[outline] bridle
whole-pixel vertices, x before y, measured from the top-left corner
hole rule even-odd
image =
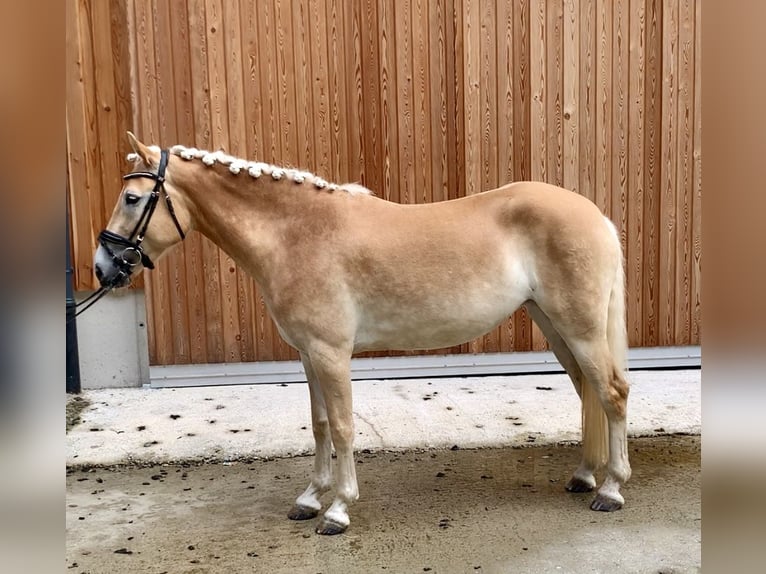
[[[185,235],[175,213],[171,199],[164,186],[166,169],[169,155],[168,150],[162,150],[157,173],[146,171],[139,171],[130,173],[123,176],[124,180],[143,178],[153,179],[155,183],[148,200],[140,217],[129,236],[125,237],[105,229],[99,235],[99,242],[109,255],[122,273],[129,276],[140,261],[147,269],[154,269],[154,264],[142,249],[142,245],[148,226],[155,211],[160,195],[164,196],[170,215],[182,240],[185,239]],[[111,248],[110,244],[126,247],[118,257]]]
[[[140,261],[145,268],[154,269],[154,264],[143,250],[142,246],[148,226],[155,211],[160,195],[164,196],[168,210],[182,240],[186,237],[177,218],[171,199],[164,186],[165,176],[169,155],[168,150],[162,149],[160,156],[160,160],[157,173],[146,171],[131,172],[123,176],[124,180],[139,178],[147,178],[152,179],[156,182],[141,215],[128,238],[106,229],[100,232],[98,239],[100,244],[105,250],[119,270],[108,286],[100,288],[89,297],[76,305],[80,306],[90,302],[73,316],[76,316],[83,312],[121,281],[130,276]],[[112,245],[117,245],[125,247],[118,256],[113,250]]]

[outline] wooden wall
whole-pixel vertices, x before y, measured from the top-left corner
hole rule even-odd
[[[78,287],[94,286],[90,264],[96,232],[105,224],[119,188],[126,142],[122,131],[130,125],[145,142],[223,149],[237,156],[305,168],[337,182],[360,181],[388,200],[418,204],[459,197],[518,180],[544,180],[572,189],[594,200],[620,229],[627,259],[629,335],[632,346],[699,344],[700,336],[700,1],[684,0],[175,0],[69,1],[68,21],[67,141]],[[278,337],[253,282],[207,240],[195,234],[146,278],[152,364],[292,359],[297,355]],[[545,340],[522,311],[487,336],[447,352],[489,352],[545,348]]]

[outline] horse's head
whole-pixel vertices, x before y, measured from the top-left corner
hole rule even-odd
[[[95,273],[102,287],[109,289],[128,285],[132,274],[146,268],[154,268],[154,262],[173,245],[183,239],[190,226],[190,217],[183,200],[168,178],[167,170],[170,153],[155,147],[149,147],[138,141],[132,133],[127,133],[134,152],[135,165],[134,170],[123,177],[125,181],[107,228],[99,234],[99,245],[94,258]]]

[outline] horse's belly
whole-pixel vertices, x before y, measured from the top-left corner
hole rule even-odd
[[[444,301],[441,305],[431,300],[420,305],[395,302],[378,301],[374,307],[362,311],[356,333],[354,351],[391,350],[412,350],[442,348],[461,344],[487,333],[510,315],[522,304],[526,298],[507,293],[489,294],[466,301]]]

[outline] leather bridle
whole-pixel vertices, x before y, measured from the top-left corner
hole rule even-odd
[[[141,216],[128,237],[123,236],[108,230],[101,231],[98,237],[99,243],[106,251],[117,267],[118,271],[107,285],[100,288],[84,300],[73,306],[82,308],[78,311],[67,317],[67,324],[94,304],[109,291],[123,280],[130,276],[139,262],[148,269],[154,269],[154,264],[142,249],[142,245],[148,226],[156,208],[160,195],[164,196],[169,213],[182,240],[186,237],[177,218],[171,199],[164,186],[165,176],[169,155],[168,150],[161,150],[160,159],[157,173],[146,171],[139,171],[130,173],[123,176],[124,180],[139,178],[149,178],[154,180],[155,184]],[[114,252],[110,244],[125,247],[119,255]]]
[[[142,245],[147,229],[160,197],[164,196],[170,215],[183,241],[185,235],[176,215],[171,199],[164,186],[166,169],[169,155],[168,150],[162,150],[157,173],[146,171],[139,171],[130,173],[123,176],[124,180],[139,178],[148,178],[153,179],[155,183],[141,216],[129,236],[125,237],[114,232],[105,229],[98,235],[99,242],[119,269],[118,278],[123,279],[119,275],[129,276],[140,261],[147,269],[154,269],[154,264],[142,249]],[[125,247],[118,257],[111,248],[110,244]]]

